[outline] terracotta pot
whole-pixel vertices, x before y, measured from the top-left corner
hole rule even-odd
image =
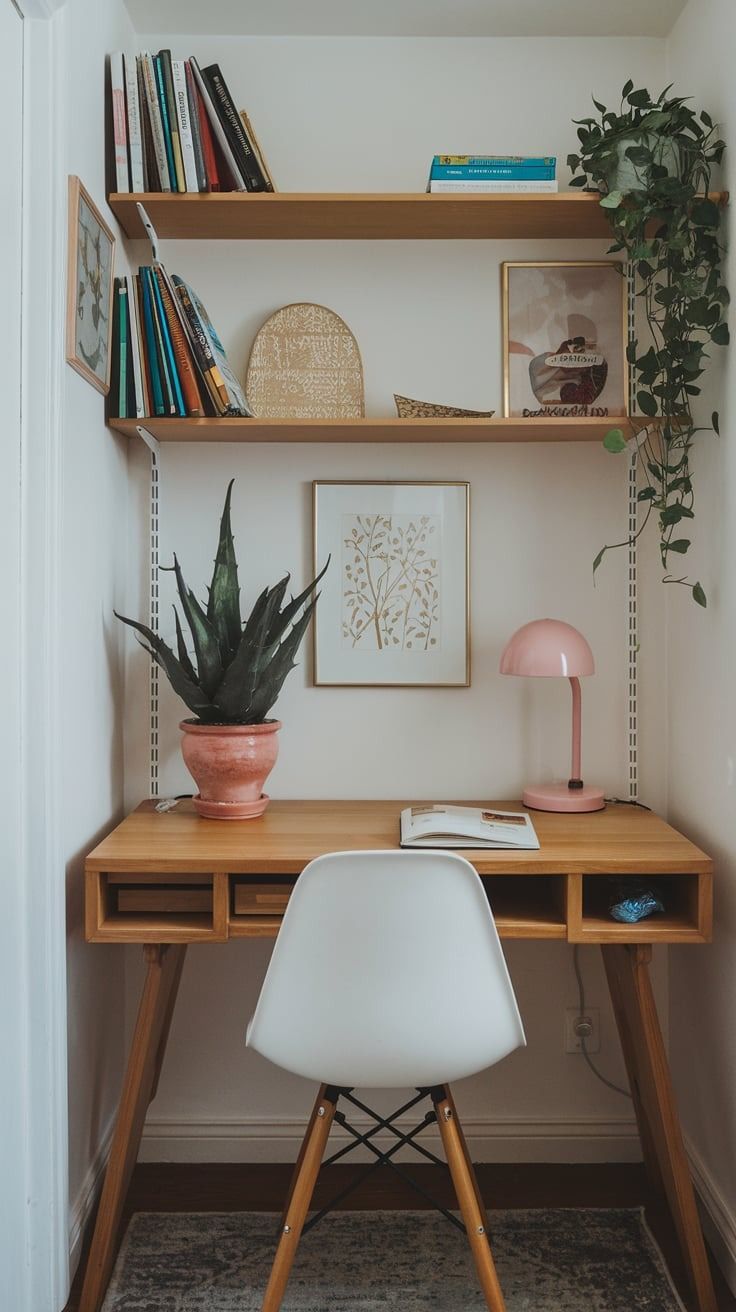
[[[186,720],[181,722],[183,759],[200,790],[193,800],[195,808],[201,815],[209,818],[240,819],[252,818],[263,814],[270,800],[263,790],[264,784],[277,759],[280,722],[276,720],[260,724],[248,725],[205,724]]]

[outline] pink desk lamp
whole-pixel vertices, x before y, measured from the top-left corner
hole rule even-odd
[[[525,624],[511,637],[502,654],[500,668],[502,674],[544,677],[568,677],[572,692],[572,763],[571,776],[567,784],[546,784],[525,788],[523,795],[523,804],[534,809],[559,812],[589,812],[601,809],[605,806],[603,790],[584,784],[581,775],[581,693],[579,677],[594,674],[594,658],[589,644],[580,632],[565,622],[544,618]]]

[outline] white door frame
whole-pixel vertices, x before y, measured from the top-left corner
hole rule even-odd
[[[9,1150],[16,1175],[0,1185],[12,1191],[21,1213],[14,1218],[15,1251],[9,1253],[17,1312],[59,1312],[67,1299],[69,1282],[68,1211],[65,876],[58,809],[59,780],[63,763],[59,746],[59,630],[57,572],[60,535],[61,390],[64,355],[64,290],[66,255],[65,132],[63,81],[66,71],[63,0],[13,0],[23,19],[22,366],[19,558],[19,613],[16,634],[20,674],[19,740],[11,745],[19,764],[15,801],[19,824],[16,868],[5,876],[15,880],[14,923],[4,927],[14,938],[14,989],[5,1006],[14,1006],[14,1051],[5,1055],[13,1070],[8,1122],[17,1135]]]

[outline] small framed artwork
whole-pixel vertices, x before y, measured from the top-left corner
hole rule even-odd
[[[502,264],[504,379],[504,417],[571,417],[625,415],[628,410],[628,372],[626,364],[626,285],[621,262],[611,261],[511,262]]]
[[[314,557],[321,567],[329,556],[332,561],[323,581],[314,624],[314,678],[317,685],[350,686],[463,686],[469,685],[469,484],[461,482],[334,482],[313,483]]]
[[[66,361],[104,395],[109,388],[115,238],[79,178],[70,175],[68,195],[68,246],[66,352]]]

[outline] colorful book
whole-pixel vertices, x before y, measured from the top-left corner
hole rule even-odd
[[[251,123],[246,112],[241,109],[240,114],[244,128],[252,146],[265,181],[267,191],[274,192],[278,190],[276,187],[264,154]]]
[[[154,57],[148,52],[144,52],[141,58],[146,97],[146,102],[154,150],[155,162],[162,192],[172,191],[168,162],[168,158],[159,97],[157,72]]]
[[[213,136],[220,148],[227,168],[231,175],[233,184],[237,190],[246,191],[250,189],[240,171],[209,87],[205,81],[196,59],[192,57],[190,63],[194,75],[198,90],[204,104]]]
[[[185,176],[181,144],[175,92],[174,87],[171,53],[169,49],[162,49],[158,56],[161,66],[168,121],[176,181],[176,189],[181,193],[186,192],[187,188]]]
[[[118,411],[119,417],[124,418],[128,417],[128,408],[127,404],[128,392],[128,380],[127,376],[128,364],[128,328],[127,305],[127,291],[125,281],[121,277],[118,287],[118,322],[119,344],[118,366],[119,370],[118,381]]]
[[[134,310],[136,321],[140,358],[140,366],[143,391],[143,414],[149,416],[153,414],[153,403],[150,372],[146,340],[141,289],[141,282],[139,274],[132,274]]]
[[[110,75],[116,190],[120,193],[127,193],[131,190],[128,164],[127,123],[123,53],[117,50],[110,55]]]
[[[432,163],[433,167],[437,165],[462,165],[485,166],[495,165],[509,167],[556,168],[556,157],[512,156],[488,155],[434,155]]]
[[[220,172],[214,138],[207,107],[198,87],[191,60],[189,66],[196,99],[197,115],[199,122],[202,151],[208,191],[218,193],[221,189]]]
[[[215,108],[221,122],[240,173],[250,191],[257,192],[266,190],[265,180],[243,125],[235,109],[230,93],[218,64],[212,64],[202,70],[202,76],[210,91]]]
[[[136,417],[143,417],[146,413],[141,362],[141,345],[139,338],[134,286],[134,280],[132,275],[126,275],[125,279],[128,316],[128,328],[130,363],[132,368],[134,403]]]
[[[520,180],[542,179],[551,180],[555,178],[555,170],[544,167],[525,166],[520,168],[507,167],[502,165],[433,165],[430,175],[431,179],[444,179],[457,177],[461,179],[488,178],[492,180],[501,180],[505,178]]]
[[[189,121],[191,130],[197,180],[197,188],[199,192],[206,192],[209,188],[203,149],[199,112],[199,100],[193,75],[189,61],[184,61],[185,78],[188,103]]]
[[[173,90],[175,103],[178,133],[180,145],[186,191],[197,193],[199,188],[194,151],[194,146],[190,119],[184,60],[171,60]]]
[[[509,179],[503,181],[477,180],[434,180],[430,182],[428,189],[431,193],[495,193],[499,194],[538,193],[556,193],[559,188],[557,180],[527,180],[521,181]]]
[[[160,111],[167,165],[171,191],[176,193],[179,189],[173,152],[173,145],[169,120],[168,105],[165,88],[163,65],[159,54],[153,60],[156,77],[156,83],[159,107]]]
[[[155,416],[164,416],[167,412],[159,355],[151,287],[149,277],[149,270],[142,266],[139,271],[143,306],[147,355],[150,370]]]
[[[161,299],[169,330],[186,413],[191,416],[199,417],[204,414],[194,365],[185,331],[180,320],[176,302],[163,266],[155,267],[154,273],[158,283]]]
[[[126,54],[123,58],[126,89],[128,149],[130,186],[133,193],[144,192],[143,153],[142,133],[138,90],[138,81],[136,60]]]
[[[186,415],[186,411],[178,371],[169,324],[166,314],[156,269],[154,267],[151,271],[151,283],[153,288],[156,310],[160,331],[169,382],[171,387],[173,412],[182,417]]]
[[[188,293],[208,341],[214,358],[224,382],[226,391],[226,414],[247,417],[252,417],[253,413],[249,405],[243,388],[230,366],[224,347],[204,306],[192,288],[188,287]]]
[[[252,414],[242,389],[231,369],[221,343],[204,308],[190,287],[179,276],[173,275],[172,280],[184,313],[189,337],[199,367],[205,380],[217,414],[224,414],[248,416]]]

